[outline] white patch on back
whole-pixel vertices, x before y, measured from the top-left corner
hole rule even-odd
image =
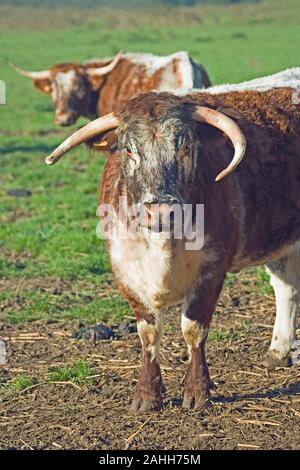
[[[240,92],[248,90],[263,91],[272,90],[270,89],[286,87],[296,89],[300,89],[300,67],[296,67],[274,74],[235,84],[225,84],[213,86],[206,89],[193,89],[192,93],[203,93],[218,94],[234,92]],[[184,96],[191,93],[191,91],[183,88],[174,93],[179,96]]]
[[[133,64],[139,65],[143,65],[147,76],[151,76],[161,69],[165,69],[162,77],[161,82],[157,88],[160,91],[171,91],[179,88],[178,80],[174,72],[173,65],[173,61],[177,59],[182,81],[181,87],[185,89],[190,89],[194,86],[193,69],[188,53],[184,51],[180,51],[167,56],[160,56],[147,53],[126,53],[121,56],[127,59]],[[92,63],[100,59],[93,59],[85,63],[87,66],[90,61]],[[109,61],[113,60],[113,57],[103,59],[103,61]]]
[[[178,62],[178,69],[181,76],[181,87],[189,89],[192,89],[194,85],[194,77],[193,67],[189,57],[186,52],[180,52],[168,57],[170,58],[169,64],[164,65],[165,69],[161,81],[157,89],[160,91],[169,91],[174,89],[178,89],[179,84],[178,79],[174,73],[172,60],[176,59]]]
[[[150,76],[154,74],[162,68],[168,67],[168,65],[172,64],[173,60],[176,59],[183,62],[190,62],[189,58],[188,53],[184,51],[182,51],[166,56],[159,56],[151,54],[130,53],[125,54],[123,55],[133,63],[146,66],[146,73]]]

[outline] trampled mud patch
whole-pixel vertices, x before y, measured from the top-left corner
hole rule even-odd
[[[300,449],[300,367],[282,368],[268,374],[259,364],[270,342],[274,314],[274,303],[272,295],[263,297],[245,278],[239,278],[222,295],[215,314],[207,349],[210,372],[215,385],[212,406],[203,412],[181,410],[182,381],[186,367],[186,348],[180,332],[180,312],[175,308],[166,315],[166,331],[162,346],[161,360],[163,377],[166,388],[164,407],[158,414],[130,415],[128,410],[137,378],[140,349],[139,339],[135,332],[121,339],[96,342],[76,339],[71,337],[78,328],[77,321],[40,321],[12,326],[3,320],[0,325],[0,337],[5,339],[8,349],[8,361],[1,371],[3,383],[12,380],[19,374],[34,378],[33,385],[14,395],[2,393],[1,400],[0,425],[1,429],[0,446],[4,448],[31,449],[149,449]],[[85,383],[76,383],[71,381],[48,383],[46,379],[50,369],[72,364],[80,358],[87,360],[92,367],[92,377]]]

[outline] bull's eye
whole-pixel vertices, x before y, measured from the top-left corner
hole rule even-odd
[[[178,151],[178,157],[182,160],[189,155],[189,149],[188,145],[184,145],[180,146],[180,147]]]
[[[127,173],[129,176],[133,176],[135,171],[139,168],[140,163],[139,158],[137,152],[134,151],[130,148],[126,146],[125,148],[124,146],[124,154],[125,154],[127,158],[125,158],[126,163]]]
[[[129,147],[125,147],[125,149],[127,156],[132,157],[133,154],[130,148]]]

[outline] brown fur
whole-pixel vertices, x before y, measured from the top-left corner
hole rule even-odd
[[[132,133],[136,122],[146,122],[150,128],[170,113],[179,115],[195,134],[200,143],[196,175],[185,193],[185,202],[205,204],[205,231],[209,236],[206,248],[212,249],[216,256],[202,271],[202,279],[195,291],[186,313],[187,318],[197,321],[202,328],[208,327],[227,272],[262,263],[280,256],[300,238],[300,107],[292,103],[292,90],[284,88],[264,92],[254,91],[234,92],[216,95],[201,93],[180,97],[165,93],[150,93],[138,96],[117,112],[127,131]],[[231,143],[220,131],[207,125],[197,123],[193,112],[197,105],[207,106],[213,109],[221,109],[229,115],[233,116],[245,135],[247,142],[247,149],[243,160],[233,174],[217,184],[214,180],[215,176],[231,161],[233,151]],[[209,376],[205,358],[204,341],[197,350],[192,350],[192,356],[185,383],[185,405],[189,406],[192,400],[201,403],[209,396],[208,386]],[[119,174],[123,156],[115,138],[103,175],[100,202],[115,204],[120,193]],[[121,290],[132,304],[138,320],[142,318],[153,323],[155,318],[138,299],[138,293],[129,292],[119,279]],[[141,382],[145,382],[145,376],[151,372],[149,364],[142,374]],[[141,384],[140,393],[144,390]]]
[[[151,355],[145,350],[143,350],[142,363],[136,388],[133,398],[131,409],[132,412],[157,410],[162,406],[163,383],[159,363],[155,360],[151,360]]]
[[[97,115],[100,116],[115,111],[129,99],[137,94],[146,92],[152,90],[158,89],[165,70],[164,68],[159,69],[151,75],[146,74],[146,65],[133,63],[127,58],[122,58],[112,72],[102,79],[101,90],[97,107]],[[174,59],[172,63],[173,68],[173,72],[176,78],[178,88],[182,87],[182,77],[179,71],[178,59]]]
[[[185,389],[183,403],[183,407],[187,408],[191,407],[193,400],[194,402],[195,408],[201,408],[210,396],[209,386],[210,382],[209,370],[206,362],[205,353],[205,344],[201,344],[199,348],[191,350],[191,359],[186,373],[185,380]]]

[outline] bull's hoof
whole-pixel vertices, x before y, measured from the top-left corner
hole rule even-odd
[[[203,390],[197,390],[197,389],[192,393],[185,391],[183,400],[182,404],[182,408],[187,409],[203,410],[210,406],[211,401],[210,400],[210,393],[208,392],[203,393]]]
[[[274,370],[279,367],[287,367],[291,365],[291,362],[289,357],[283,358],[278,358],[278,357],[273,351],[269,350],[266,354],[262,362],[261,361],[262,366],[269,370],[269,371]]]
[[[164,389],[159,364],[156,360],[147,362],[147,356],[144,357],[145,361],[141,368],[132,403],[130,408],[130,412],[135,413],[144,413],[154,411],[158,411],[162,406]]]
[[[147,413],[155,411],[159,411],[161,409],[163,402],[161,397],[157,398],[157,397],[153,399],[144,399],[134,398],[131,404],[129,412],[133,413]]]

